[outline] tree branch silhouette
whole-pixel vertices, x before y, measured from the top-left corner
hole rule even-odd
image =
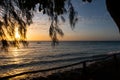
[[[116,1],[112,0],[106,0],[106,3],[107,9],[110,14],[112,18],[115,22],[120,32],[120,2],[117,0]]]
[[[69,16],[71,27],[74,27],[76,22],[78,21],[77,16],[75,11],[72,5],[71,0],[2,0],[0,2],[0,11],[1,9],[0,16],[1,14],[0,23],[0,37],[1,41],[6,41],[7,42],[6,45],[13,45],[14,42],[14,46],[18,41],[16,39],[15,34],[15,30],[16,26],[18,28],[18,32],[20,36],[19,44],[20,42],[24,44],[26,43],[26,39],[27,25],[28,27],[31,23],[32,25],[32,19],[34,15],[33,12],[35,12],[35,8],[38,3],[39,5],[39,11],[43,13],[44,14],[48,15],[49,18],[50,16],[51,24],[49,30],[49,34],[53,42],[53,46],[54,45],[59,42],[58,41],[57,35],[63,36],[64,34],[61,28],[59,27],[58,22],[58,17],[61,16],[61,20],[64,22],[66,21],[62,15],[66,13],[69,13]],[[66,2],[68,1],[69,7],[67,8],[65,8]],[[13,41],[12,43],[8,42],[8,37]],[[4,43],[4,42],[1,43],[4,44]],[[3,45],[3,49],[4,47],[4,45]]]
[[[32,13],[36,11],[36,5],[38,5],[39,12],[41,12],[49,17],[50,17],[51,23],[49,30],[49,34],[53,42],[53,44],[54,46],[57,42],[58,44],[58,39],[57,35],[63,36],[64,34],[62,30],[58,24],[59,22],[59,16],[63,22],[65,22],[65,18],[61,15],[68,13],[69,15],[69,22],[71,26],[72,30],[74,28],[76,23],[78,20],[77,13],[74,8],[72,3],[71,0],[0,0],[0,39],[2,43],[2,44],[6,44],[6,46],[4,45],[1,46],[4,48],[9,46],[7,45],[15,45],[19,43],[23,43],[23,45],[27,44],[26,39],[27,26],[28,26],[33,23],[32,21],[34,14]],[[110,0],[106,0],[106,2],[107,8],[110,14],[116,23],[118,27],[119,29],[120,27],[120,22],[119,24],[120,19],[119,17],[120,12],[117,8],[119,7],[118,3],[119,3],[118,1]],[[16,38],[15,35],[15,29],[18,28],[18,32],[20,36],[19,42]],[[84,2],[92,2],[92,0],[81,0]],[[9,39],[13,41],[14,42],[9,42]],[[67,5],[68,5],[68,7],[64,7]]]

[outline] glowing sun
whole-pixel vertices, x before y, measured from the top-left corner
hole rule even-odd
[[[18,32],[18,28],[16,28],[15,31],[15,37],[16,39],[20,39],[20,36]]]

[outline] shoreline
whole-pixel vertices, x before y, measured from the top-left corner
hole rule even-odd
[[[36,71],[31,72],[32,74],[36,73],[35,74],[37,73],[39,75],[35,76],[33,75],[32,77],[30,73],[29,75],[30,72],[21,73],[22,74],[14,75],[9,77],[9,76],[5,78],[4,76],[4,78],[0,78],[2,80],[10,79],[14,80],[18,79],[16,80],[56,80],[57,77],[57,80],[101,80],[99,79],[104,80],[104,78],[106,78],[110,77],[110,79],[105,79],[108,80],[119,80],[120,78],[119,79],[120,73],[120,56],[117,52],[117,54],[111,54],[113,55],[106,59],[101,59],[95,62],[91,63],[88,65],[87,65],[83,63],[83,67],[86,67],[84,68],[79,68],[71,69],[60,71],[59,70],[56,72],[52,73],[50,72],[48,76],[45,76],[44,73],[42,77],[40,74],[42,74],[38,72],[42,72],[42,70]],[[60,68],[65,68],[69,66],[73,66],[77,64],[74,64],[70,65],[61,67],[57,67]],[[52,70],[52,69],[47,69],[49,70],[45,70],[48,71]],[[53,70],[57,69],[56,67],[55,69],[53,68]],[[115,57],[114,55],[116,55],[116,59]],[[76,63],[79,64],[81,63]],[[43,72],[45,71],[44,69]],[[25,76],[26,75],[28,76]],[[109,76],[110,75],[112,76]],[[102,77],[103,76],[105,77]]]
[[[116,58],[118,59],[116,63],[116,60],[115,61],[113,57],[112,57],[106,60],[99,61],[89,65],[86,69],[86,72],[84,72],[82,68],[73,69],[72,71],[72,69],[67,71],[60,72],[54,73],[46,77],[37,77],[29,79],[31,80],[57,80],[55,79],[60,80],[120,80],[120,55],[119,58]],[[26,78],[25,80],[27,80]]]

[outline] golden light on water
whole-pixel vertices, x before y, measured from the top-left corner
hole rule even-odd
[[[23,58],[20,57],[27,54],[22,54],[21,51],[21,49],[18,49],[14,47],[11,47],[9,51],[10,52],[5,53],[7,54],[6,57],[11,57],[9,60],[9,64],[7,65],[13,65],[11,64],[16,65],[18,64],[18,65],[24,62]],[[27,69],[29,68],[25,68],[17,66],[16,67],[7,71],[3,74],[0,74],[0,77],[3,77],[17,74],[22,73],[29,70]],[[8,79],[11,80],[20,80],[28,76],[26,73],[25,75],[21,75]]]
[[[18,64],[22,62],[22,59],[18,58],[19,55],[20,57],[20,55],[17,48],[14,48],[13,51],[13,53],[11,53],[13,57],[13,60],[15,64]]]

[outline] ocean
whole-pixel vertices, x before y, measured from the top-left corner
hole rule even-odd
[[[56,47],[51,46],[51,42],[29,42],[29,46],[27,47],[20,47],[19,49],[11,47],[8,52],[6,51],[1,51],[0,54],[0,78],[7,76],[13,75],[25,72],[40,70],[52,68],[63,66],[71,64],[82,61],[85,59],[89,58],[93,56],[108,54],[112,52],[116,52],[120,51],[120,42],[118,41],[62,41],[64,42],[60,42],[59,45],[54,46]]]

